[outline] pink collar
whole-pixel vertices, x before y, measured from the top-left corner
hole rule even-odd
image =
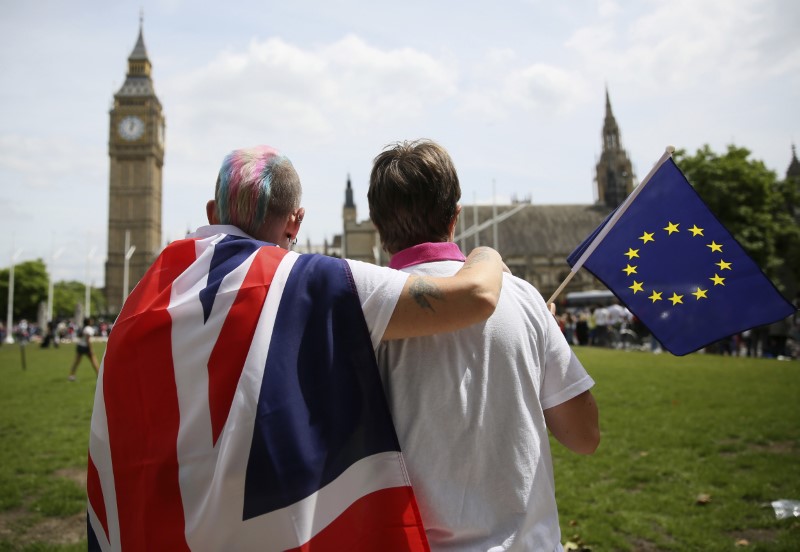
[[[447,260],[461,261],[465,261],[466,258],[455,243],[451,242],[426,242],[410,247],[400,251],[391,257],[389,267],[395,269],[400,269],[422,263]]]

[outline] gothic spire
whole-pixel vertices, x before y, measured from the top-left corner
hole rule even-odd
[[[608,86],[606,86],[606,105],[604,122],[602,132],[602,152],[596,167],[597,198],[598,202],[612,209],[618,206],[632,190],[635,178],[631,162],[626,151],[622,147],[619,127],[612,111]]]
[[[603,130],[603,139],[604,149],[611,151],[612,150],[616,150],[621,148],[620,134],[618,125],[612,111],[612,110],[608,88],[606,85],[606,109]]]
[[[792,144],[792,158],[789,166],[786,173],[786,179],[800,179],[800,161],[798,161],[795,144]]]
[[[344,208],[355,208],[353,197],[353,192],[351,182],[350,174],[348,172]]]
[[[140,22],[138,38],[133,50],[128,59],[129,62],[134,61],[147,61],[149,62],[144,42],[143,35],[143,14],[140,14]]]

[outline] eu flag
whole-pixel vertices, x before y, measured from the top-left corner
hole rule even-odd
[[[619,209],[627,207],[585,261],[584,266],[608,287],[629,310],[642,321],[667,350],[678,356],[692,352],[723,338],[747,329],[781,320],[795,313],[795,307],[783,297],[755,263],[711,212],[670,157],[654,173]],[[613,213],[567,258],[568,263],[573,267],[613,217]]]

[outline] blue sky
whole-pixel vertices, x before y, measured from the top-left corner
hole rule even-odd
[[[306,217],[300,239],[320,243],[340,232],[346,178],[351,175],[360,219],[368,218],[366,193],[372,158],[389,142],[425,137],[437,140],[449,150],[458,168],[465,203],[491,201],[493,182],[498,199],[529,196],[538,204],[594,202],[593,169],[600,152],[606,86],[637,176],[641,179],[669,144],[693,152],[705,143],[721,154],[730,143],[745,147],[782,178],[790,161],[792,143],[800,140],[800,34],[800,4],[792,0],[548,1],[541,0],[484,2],[374,1],[227,2],[224,7],[180,0],[103,2],[96,0],[14,2],[2,0],[0,27],[0,266],[6,267],[18,250],[17,260],[51,259],[55,279],[87,279],[102,287],[107,233],[109,111],[114,94],[123,83],[127,60],[138,34],[140,8],[144,9],[144,37],[167,122],[163,206],[163,236],[169,241],[204,223],[204,204],[211,197],[219,162],[231,149],[259,144],[271,144],[290,156],[303,180]]]

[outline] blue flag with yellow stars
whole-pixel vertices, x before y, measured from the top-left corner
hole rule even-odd
[[[670,157],[655,172],[629,204],[627,208],[585,261],[584,266],[610,289],[671,353],[680,356],[747,329],[784,319],[795,312],[795,307],[787,301],[708,208]],[[573,267],[611,218],[611,214],[566,260]]]

